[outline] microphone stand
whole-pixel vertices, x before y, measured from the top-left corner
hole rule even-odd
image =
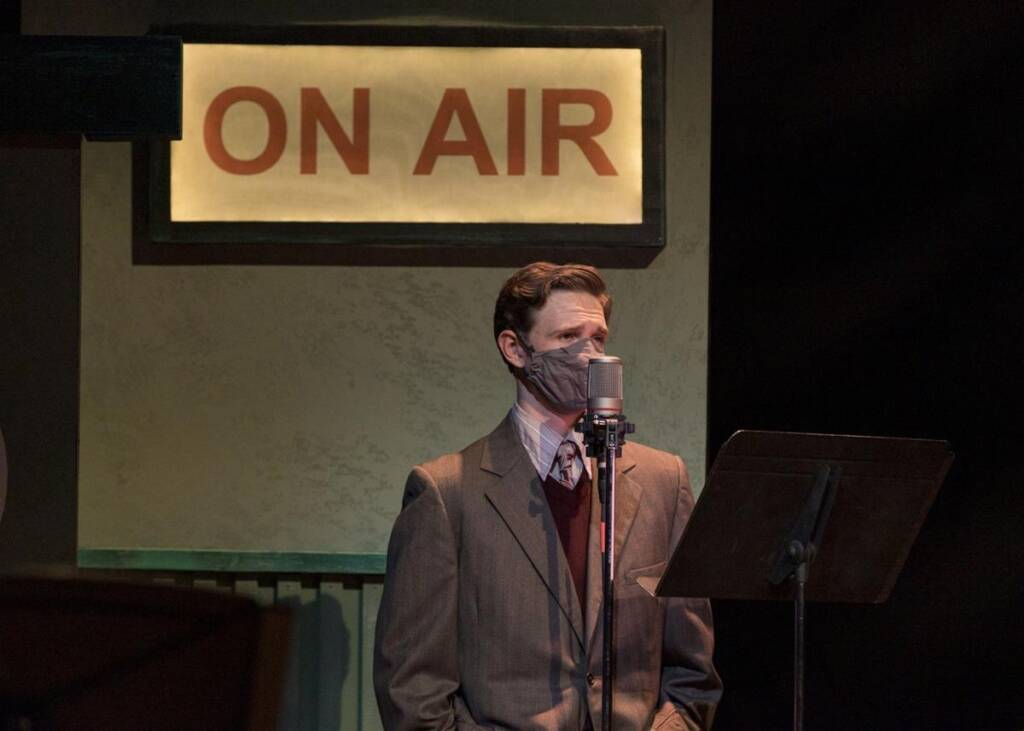
[[[601,543],[602,559],[603,615],[602,699],[602,731],[610,731],[612,714],[612,695],[614,672],[614,576],[615,563],[614,542],[615,510],[615,459],[621,456],[626,434],[634,432],[635,426],[628,422],[623,414],[607,415],[588,412],[575,429],[583,433],[588,457],[597,457],[597,487],[602,506],[601,512],[602,528]]]

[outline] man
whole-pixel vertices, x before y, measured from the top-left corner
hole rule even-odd
[[[389,543],[387,575],[377,624],[374,681],[385,729],[553,729],[572,731],[600,727],[602,663],[600,509],[580,435],[572,430],[585,408],[587,361],[604,351],[611,305],[603,280],[593,267],[534,263],[516,272],[503,286],[495,307],[494,328],[497,346],[516,382],[516,404],[495,431],[463,450],[414,468],[407,482],[403,502]],[[712,664],[711,612],[707,600],[659,599],[648,593],[660,576],[694,506],[685,466],[677,456],[627,442],[616,472],[616,674],[614,680],[613,727],[617,729],[692,729],[709,727],[722,687]]]

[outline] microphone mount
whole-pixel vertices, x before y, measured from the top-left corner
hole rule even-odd
[[[614,451],[615,457],[622,457],[622,446],[626,441],[626,435],[635,433],[635,425],[627,421],[625,414],[617,414],[611,415],[586,412],[575,426],[575,430],[583,434],[587,457],[600,457],[609,450]]]

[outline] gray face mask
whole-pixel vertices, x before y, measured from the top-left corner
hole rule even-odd
[[[583,338],[566,347],[537,352],[520,336],[526,352],[526,363],[522,371],[523,376],[555,411],[562,414],[577,413],[586,409],[588,368],[589,359],[602,355],[603,349],[591,338]]]

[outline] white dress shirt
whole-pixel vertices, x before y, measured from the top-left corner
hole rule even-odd
[[[519,404],[515,403],[510,411],[514,427],[541,480],[545,480],[549,474],[560,444],[567,438],[574,440],[579,448],[579,452],[570,473],[574,485],[584,471],[590,477],[590,460],[585,458],[586,452],[582,434],[571,429],[568,433],[562,433],[524,410]]]

